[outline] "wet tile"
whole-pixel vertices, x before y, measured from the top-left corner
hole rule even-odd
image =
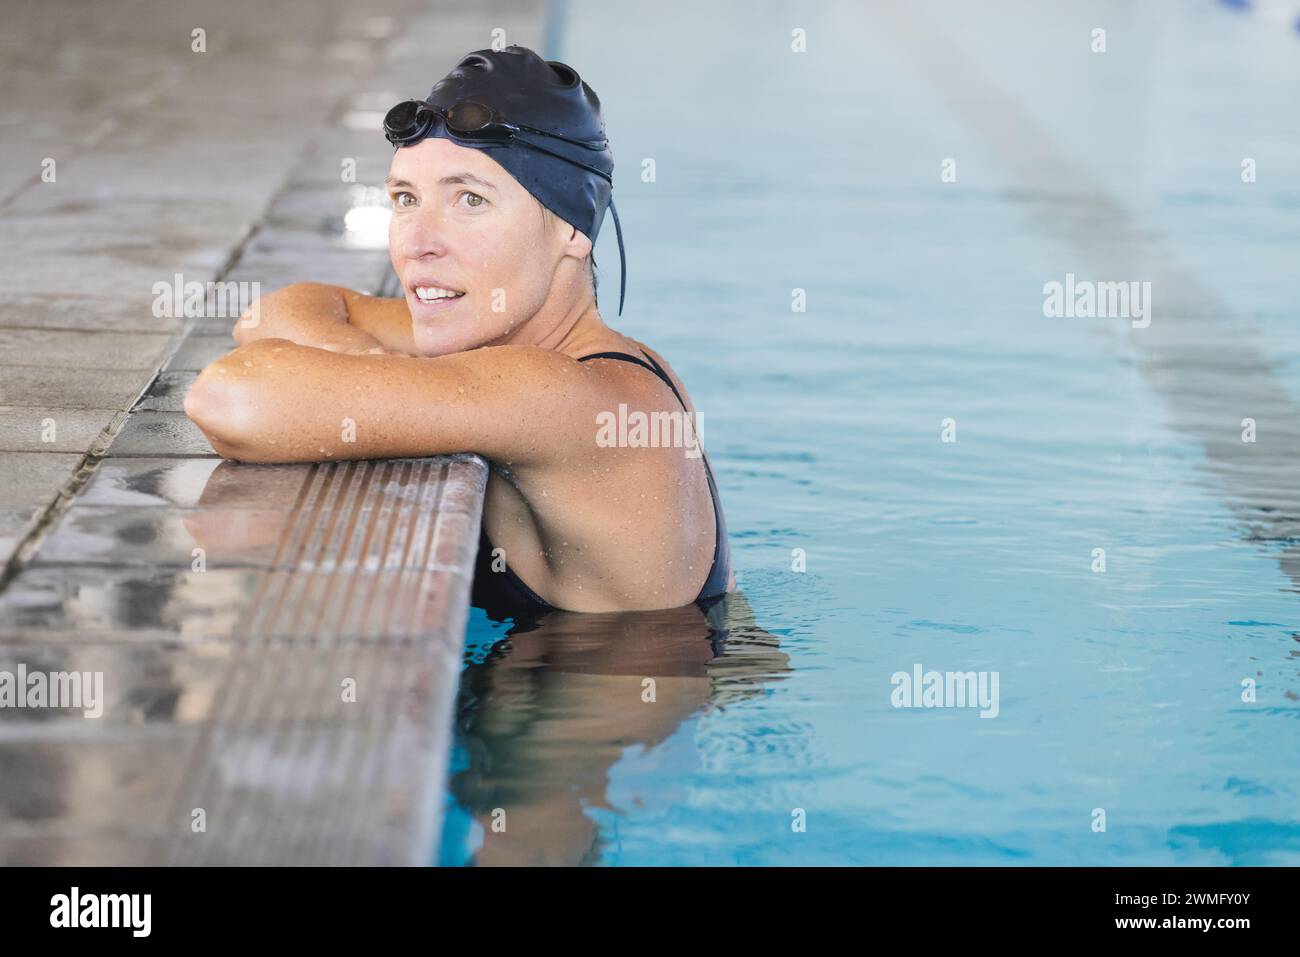
[[[0,831],[0,867],[47,866],[119,867],[156,865],[165,859],[166,839],[155,831],[129,833],[120,828],[108,828],[100,833],[88,834],[83,829],[66,834],[37,831],[23,836],[13,835]]]
[[[370,264],[344,263],[337,265],[331,262],[313,258],[313,259],[294,265],[291,272],[293,282],[315,282],[338,286],[372,295],[382,279],[382,270],[392,268],[384,264]]]
[[[308,641],[347,639],[372,642],[416,639],[439,642],[451,648],[459,647],[470,578],[468,571],[411,569],[380,571],[326,565],[318,569],[260,571],[253,569],[211,569],[206,572],[145,567],[77,566],[31,564],[0,595],[0,644],[38,645],[104,641],[130,644],[295,637]]]
[[[305,155],[295,174],[295,186],[327,190],[331,190],[340,185],[343,158],[353,159],[355,163],[356,182],[381,189],[391,166],[392,156],[391,148],[386,155],[356,148],[358,143],[351,139],[340,139],[335,142],[327,142],[319,144]],[[393,103],[403,98],[399,96],[394,98]]]
[[[260,287],[247,280],[231,278],[228,274],[217,280],[200,279],[196,277],[173,277],[159,297],[167,311],[181,317],[186,324],[193,323],[213,327],[224,324],[225,331],[229,332],[234,323],[261,294]]]
[[[294,516],[285,510],[193,509],[147,506],[125,509],[94,507],[84,508],[76,505],[65,511],[45,537],[32,561],[38,564],[76,564],[139,565],[162,567],[205,565],[209,568],[269,566],[276,557],[278,546]]]
[[[446,569],[434,570],[413,569],[376,571],[325,567],[317,571],[301,569],[269,571],[258,601],[240,626],[242,632],[260,638],[313,634],[326,638],[340,637],[362,641],[417,640],[441,643],[452,649],[459,646],[470,579],[469,574]]]
[[[23,201],[21,197],[7,206],[5,221],[0,221],[0,287],[19,295],[56,295],[60,294],[101,295],[110,298],[134,297],[151,288],[153,283],[182,265],[179,261],[173,264],[131,262],[118,250],[88,250],[84,247],[78,247],[76,269],[71,278],[66,259],[68,254],[67,235],[78,228],[74,219],[64,217],[62,245],[55,235],[47,233],[34,241],[29,235],[34,215],[39,217],[47,212],[44,208],[24,210],[28,217],[20,222],[16,214]],[[162,249],[159,254],[165,256],[168,250]]]
[[[469,512],[478,515],[482,506],[482,500],[486,485],[488,470],[486,462],[475,454],[458,454],[448,457],[447,471],[438,505],[440,511]]]
[[[331,203],[333,210],[326,206],[316,208],[314,213],[304,213],[292,218],[284,217],[277,223],[268,223],[259,230],[246,249],[241,261],[256,264],[319,257],[338,265],[347,265],[353,262],[371,263],[381,256],[387,259],[387,251],[359,251],[346,246],[344,240],[343,218],[352,203],[335,201]]]
[[[177,352],[165,363],[166,371],[200,371],[213,362],[234,350],[237,346],[226,331],[224,335],[189,335],[181,344]]]
[[[447,512],[438,513],[432,559],[436,565],[458,568],[472,567],[479,542],[476,532],[479,524],[478,514],[469,512]]]
[[[345,228],[345,216],[357,201],[350,184],[340,184],[336,186],[305,186],[291,187],[271,210],[259,235],[247,258],[255,263],[267,249],[277,249],[287,245],[293,248],[322,247],[336,250],[342,248],[342,238]]]
[[[197,317],[187,336],[218,337],[224,337],[228,344],[227,351],[231,351],[238,346],[232,333],[241,315],[229,316],[218,313]],[[252,296],[253,300],[268,293],[270,289],[262,289]]]
[[[0,644],[0,674],[13,675],[14,686],[23,706],[0,708],[0,742],[105,733],[114,728],[196,724],[212,715],[212,702],[230,670],[231,644],[85,643],[56,645]],[[39,698],[29,694],[35,681],[43,689]]]
[[[0,326],[152,334],[172,331],[180,325],[177,321],[154,315],[154,297],[150,289],[141,289],[133,296],[117,298],[84,294],[15,292],[0,291]]]
[[[133,407],[135,411],[154,411],[183,412],[183,400],[198,375],[198,371],[186,370],[184,371],[165,371],[160,373],[150,385],[138,403]]]
[[[358,170],[357,181],[362,183],[376,181],[381,184],[393,157],[393,150],[382,134],[382,118],[390,107],[405,97],[398,95],[385,105],[379,105],[379,99],[371,99],[364,105],[351,107],[350,112],[370,112],[378,122],[371,129],[355,128],[345,116],[345,121],[321,130],[301,164],[295,171],[293,182],[297,185],[310,180],[315,158],[327,163],[332,157],[332,183],[339,183],[341,169],[340,162],[343,157],[356,158],[359,163],[365,160],[383,161],[383,171],[374,179],[363,177]]]
[[[107,451],[110,456],[213,456],[217,454],[199,428],[182,412],[141,411],[130,413],[125,423]]]
[[[48,368],[28,366],[0,366],[0,405],[19,407],[43,407],[126,410],[135,399],[141,388],[140,376],[115,370],[79,369],[75,375],[51,375]]]
[[[125,414],[117,410],[64,408],[8,407],[0,406],[0,452],[85,452],[91,449],[116,417]]]
[[[41,506],[19,507],[0,507],[0,566],[4,565],[13,555],[21,542],[31,531],[45,509]]]
[[[343,508],[374,509],[386,501],[406,507],[477,513],[486,478],[486,464],[477,456],[466,454],[440,459],[364,460],[316,463],[260,464],[209,458],[127,457],[104,459],[79,495],[75,506],[137,506],[170,504],[184,508],[283,509],[299,507],[316,511]]]
[[[186,569],[29,565],[0,594],[0,641],[22,640],[34,643],[79,641],[100,638],[130,642],[163,639],[192,640],[229,637],[263,584],[256,569],[220,569],[197,572]]]
[[[45,506],[51,502],[80,465],[84,458],[81,454],[43,451],[39,452],[7,452],[0,457],[0,507]]]
[[[182,727],[163,728],[161,733],[145,733],[83,721],[76,736],[67,734],[47,740],[20,740],[6,734],[0,738],[0,838],[12,838],[43,831],[151,831],[174,813],[173,797],[198,738],[198,729]]]
[[[15,843],[26,848],[25,862],[49,862],[55,848],[37,842],[71,834],[90,839],[117,833],[151,833],[171,838],[164,847],[151,847],[154,862],[223,863],[324,862],[344,853],[351,862],[417,863],[427,851],[410,836],[423,830],[431,811],[427,781],[442,772],[448,733],[445,715],[459,672],[458,647],[432,643],[373,646],[348,642],[318,646],[298,641],[245,646],[133,647],[102,645],[22,649],[0,646],[0,671],[90,673],[92,687],[103,704],[92,718],[74,708],[22,709],[0,715],[0,855],[15,861]],[[202,809],[206,824],[201,835],[189,829],[194,809]]]
[[[100,736],[111,739],[115,733],[135,727],[162,734],[170,726],[206,725],[267,735],[305,721],[323,729],[360,722],[373,728],[398,698],[412,704],[433,705],[434,685],[447,667],[455,671],[452,648],[436,642],[379,644],[361,641],[309,642],[297,637],[267,641],[192,643],[88,643],[56,645],[0,644],[0,673],[18,689],[13,705],[0,709],[0,743]],[[356,695],[341,694],[346,682]],[[33,696],[32,687],[41,687],[40,697]]]
[[[311,470],[310,464],[281,465],[240,463],[218,458],[110,458],[103,461],[76,500],[78,506],[152,506],[168,504],[184,508],[285,509],[293,507]]]
[[[171,338],[169,334],[98,332],[94,334],[62,330],[0,328],[0,354],[4,357],[3,364],[50,367],[62,369],[90,368],[95,369],[140,370],[139,387],[144,385]]]
[[[257,283],[259,295],[266,295],[278,289],[296,282],[296,268],[290,267],[272,268],[265,264],[245,258],[226,275],[229,281]]]
[[[387,503],[410,510],[418,509],[432,513],[440,511],[471,511],[477,514],[486,474],[486,465],[475,456],[466,455],[446,458],[411,458],[387,460],[363,460],[317,463],[308,483],[304,507],[315,509],[352,508],[373,509]]]
[[[44,510],[42,506],[30,506],[26,507],[0,507],[0,541],[6,536],[19,536],[26,533]]]
[[[25,193],[8,206],[0,234],[0,273],[5,289],[25,295],[80,295],[133,302],[152,292],[156,282],[170,282],[175,274],[201,281],[213,277],[221,267],[246,224],[249,214],[229,199],[187,197],[184,202],[160,196],[125,196],[110,184],[95,180],[96,155],[86,155],[81,175],[91,177],[60,185],[57,194],[46,191]],[[77,269],[70,271],[65,261],[68,235],[77,235]],[[176,317],[159,320],[158,328],[176,328]],[[159,174],[156,189],[165,190],[168,178]]]
[[[422,828],[432,812],[422,775],[439,772],[440,755],[447,743],[443,714],[459,670],[454,656],[432,647],[383,648],[369,653],[358,647],[343,646],[305,660],[302,676],[292,662],[262,664],[257,679],[231,679],[247,692],[238,698],[227,698],[192,761],[176,803],[181,807],[204,806],[210,818],[205,843],[176,849],[200,863],[330,860],[346,844],[345,856],[354,859],[381,859],[395,864],[414,853],[409,828]],[[356,692],[356,702],[342,702],[341,681],[349,679]],[[337,716],[323,719],[304,718],[320,709]],[[226,719],[237,708],[239,721]]]
[[[332,181],[295,180],[273,207],[271,222],[278,228],[292,227],[309,228],[323,217],[330,221],[333,239],[338,239],[346,213],[357,205],[375,205],[391,209],[391,204],[382,184],[387,173],[387,163],[381,172],[373,162],[371,167],[378,175],[369,180],[359,175],[356,183],[342,183],[339,176],[341,159],[346,156],[361,162],[366,161],[355,154],[331,152],[313,154],[309,159],[316,160],[326,169],[332,163],[335,173]]]

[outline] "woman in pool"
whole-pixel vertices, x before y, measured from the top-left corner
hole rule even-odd
[[[387,115],[384,131],[396,148],[387,183],[391,199],[390,254],[405,297],[384,300],[334,286],[303,282],[262,298],[233,330],[238,348],[202,371],[185,400],[185,410],[222,456],[251,463],[479,453],[491,463],[474,591],[476,604],[507,614],[552,610],[608,612],[711,605],[734,587],[723,515],[710,467],[691,430],[677,447],[611,442],[610,420],[667,413],[694,425],[695,411],[680,381],[657,352],[605,325],[596,305],[592,249],[607,206],[612,206],[612,161],[596,94],[566,65],[548,63],[524,47],[471,53],[421,101],[400,104]]]

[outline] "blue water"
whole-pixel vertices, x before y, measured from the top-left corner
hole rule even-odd
[[[645,622],[593,643],[578,626],[514,637],[474,610],[441,861],[625,864],[1300,864],[1300,337],[1295,328],[1300,194],[1300,37],[1288,20],[1209,2],[855,4],[566,5],[562,53],[600,94],[619,166],[615,186],[630,255],[627,310],[611,325],[660,349],[691,388],[722,493],[744,606],[729,611],[742,653],[700,661],[707,625]],[[1122,318],[1045,318],[1042,285],[1070,274],[1097,280],[1152,280],[1152,325],[1141,330]],[[895,709],[890,676],[923,668],[999,673],[999,714],[986,720],[971,708]],[[617,253],[610,227],[598,250],[605,304],[617,297]],[[656,653],[638,657],[649,635],[672,633]],[[642,701],[643,677],[658,677],[658,702]],[[790,52],[792,29],[807,30],[807,53]],[[1096,26],[1108,30],[1105,54],[1088,48]],[[957,182],[940,182],[943,159],[956,159]],[[1257,420],[1256,442],[1241,442],[1244,417]],[[807,312],[791,311],[793,289],[806,289]],[[1242,159],[1255,159],[1257,181],[1242,183]],[[644,158],[654,159],[655,182],[638,177]],[[950,417],[957,441],[940,441]]]

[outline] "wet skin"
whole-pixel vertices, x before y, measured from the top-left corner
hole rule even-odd
[[[672,414],[681,408],[669,387],[644,368],[617,360],[575,361],[595,351],[649,352],[669,373],[693,413],[687,391],[663,357],[603,324],[588,274],[591,240],[547,211],[487,154],[433,137],[396,151],[390,171],[390,255],[405,298],[376,298],[339,287],[303,282],[263,297],[234,326],[235,349],[203,370],[185,398],[185,411],[223,457],[246,462],[284,462],[479,453],[494,466],[485,497],[484,528],[511,568],[549,603],[571,611],[610,612],[673,608],[692,603],[708,575],[715,543],[713,510],[702,459],[681,448],[604,447],[597,442],[598,417],[619,410]],[[415,294],[415,283],[464,292],[462,297],[428,305]]]

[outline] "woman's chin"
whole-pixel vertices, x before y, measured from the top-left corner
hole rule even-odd
[[[413,317],[413,339],[419,355],[426,357],[432,357],[468,351],[485,346],[502,344],[502,340],[512,331],[511,325],[498,314],[491,315],[492,323],[476,323],[477,316],[469,314],[457,318],[455,322],[428,321],[417,316]]]

